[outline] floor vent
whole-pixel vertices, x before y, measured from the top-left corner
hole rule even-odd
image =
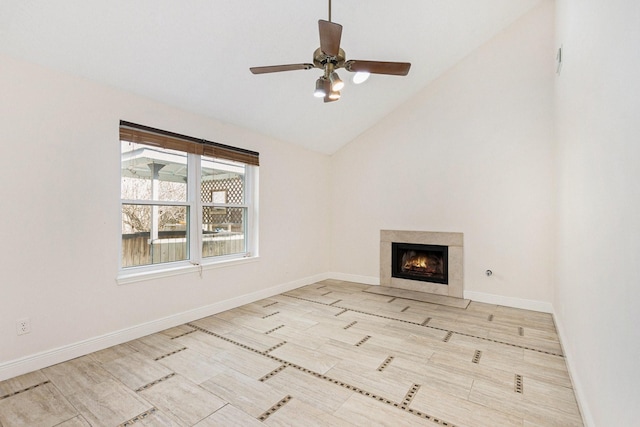
[[[357,321],[354,321],[344,327],[343,329],[346,330],[357,324]]]
[[[357,343],[355,345],[359,347],[369,340],[372,337],[367,335]]]
[[[152,382],[145,385],[135,390],[136,392],[140,392],[149,388],[172,377],[176,375],[175,373],[172,373]]]
[[[478,350],[476,350],[473,357],[472,362],[476,364],[478,364],[481,356],[482,352]]]
[[[329,291],[325,293],[320,296],[326,296],[332,293],[332,291]]]
[[[445,337],[444,336],[443,342],[448,342],[452,336],[453,334],[453,332],[449,331]]]
[[[421,326],[425,326],[430,322],[432,318],[430,317],[429,316],[426,320],[421,323]]]
[[[524,331],[523,327],[519,327],[518,330],[519,336],[524,336]]]
[[[515,376],[515,391],[516,393],[523,394],[523,378],[521,375],[517,374]]]
[[[394,297],[392,298],[387,302],[390,303],[396,300],[398,298]]]
[[[262,319],[265,319],[272,316],[279,314],[279,311],[276,311],[276,312],[263,316]]]
[[[184,346],[183,348],[176,350],[172,352],[158,357],[153,360],[158,361],[165,358],[173,355],[182,351],[187,350],[186,346],[185,348]]]
[[[318,286],[320,287],[316,288],[317,290],[322,289],[326,287],[326,285],[321,285],[323,286]]]
[[[257,418],[261,421],[264,421],[270,416],[278,410],[282,408],[285,404],[289,402],[292,398],[292,397],[288,395],[285,397]]]
[[[278,304],[277,300],[276,302],[273,302],[263,306],[263,308],[267,308],[276,304]]]
[[[145,419],[149,416],[155,413],[158,410],[154,407],[152,407],[152,408],[123,423],[118,425],[117,427],[127,427],[131,426],[139,421],[141,421]]]
[[[287,367],[285,364],[284,364],[270,372],[259,379],[260,382],[263,382],[269,379],[277,374],[283,370]]]
[[[265,334],[269,334],[278,330],[284,327],[285,327],[285,325],[281,325],[277,327],[265,332]]]
[[[1,396],[0,395],[0,400],[25,392],[50,383],[48,380],[43,382],[14,392]]]
[[[343,309],[343,310],[334,315],[334,316],[338,317],[336,316],[339,316],[344,313],[348,311],[347,309]]]
[[[400,311],[403,312],[404,312],[410,308],[410,306],[407,306]]]
[[[393,356],[389,356],[376,370],[381,372],[393,361],[394,357]]]
[[[330,306],[334,306],[333,305],[338,303],[342,301],[343,300],[339,299],[329,304]]]
[[[494,315],[492,314],[491,313],[488,317],[488,321],[493,321]]]

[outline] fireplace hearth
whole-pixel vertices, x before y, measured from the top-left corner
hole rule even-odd
[[[448,246],[415,244],[402,243],[392,242],[392,277],[436,283],[444,284],[448,284]]]

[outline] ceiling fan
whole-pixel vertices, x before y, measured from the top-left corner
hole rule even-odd
[[[340,90],[344,87],[344,83],[339,77],[336,70],[342,68],[350,72],[356,72],[404,76],[408,74],[411,64],[404,62],[390,62],[359,60],[347,60],[344,50],[340,48],[342,25],[331,22],[331,0],[329,0],[329,21],[318,20],[320,40],[320,47],[313,53],[313,63],[304,63],[268,66],[251,67],[250,71],[254,74],[261,74],[297,70],[306,70],[317,68],[324,71],[323,75],[316,80],[314,96],[321,98],[326,102],[337,101],[340,97]]]

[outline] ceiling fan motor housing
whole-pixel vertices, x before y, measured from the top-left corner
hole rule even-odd
[[[315,50],[313,57],[313,60],[315,67],[321,69],[325,69],[325,65],[329,63],[332,64],[334,69],[343,68],[345,63],[346,55],[343,49],[339,49],[338,55],[334,56],[330,56],[321,51],[321,47]]]

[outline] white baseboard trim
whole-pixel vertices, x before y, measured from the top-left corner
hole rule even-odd
[[[328,273],[329,278],[336,280],[339,280],[353,282],[369,285],[380,285],[380,278],[376,276],[377,277],[355,275],[335,272],[330,272],[332,273]]]
[[[568,341],[564,326],[554,309],[553,315],[554,321],[561,345],[563,353],[565,357],[565,361],[576,399],[582,418],[585,427],[595,427],[596,425],[592,415],[588,407],[586,398],[582,392],[583,388],[578,376],[573,367],[572,361],[574,360],[570,349],[562,343],[570,342]]]
[[[42,352],[6,362],[0,364],[0,381],[11,378],[66,361],[97,351],[186,323],[282,293],[329,278],[329,274],[325,273],[297,280],[236,297],[141,324]]]
[[[553,307],[551,303],[542,301],[524,299],[504,296],[473,291],[464,291],[464,298],[479,302],[499,305],[542,312],[549,313],[553,313]]]

